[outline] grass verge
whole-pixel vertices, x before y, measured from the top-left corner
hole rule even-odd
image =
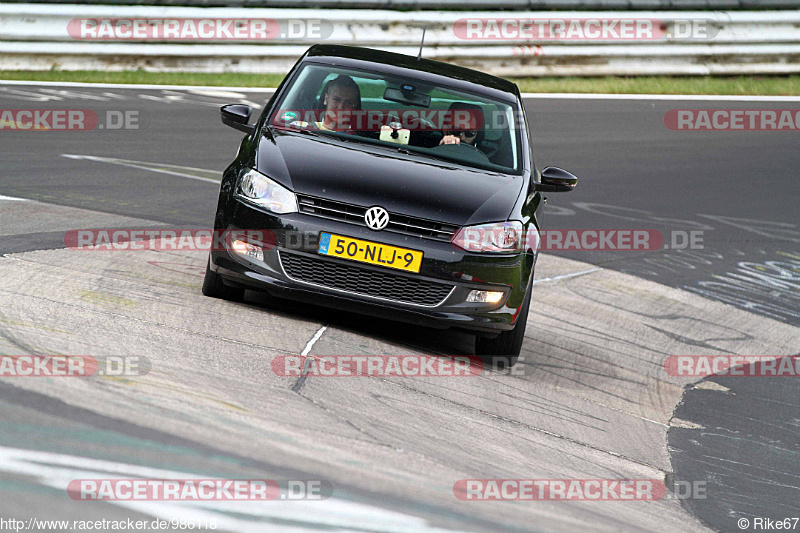
[[[686,77],[656,76],[628,77],[575,77],[509,78],[520,86],[521,92],[561,93],[669,94],[748,95],[800,95],[800,75],[782,76],[743,76],[721,77],[702,76]],[[145,84],[250,87],[276,87],[283,78],[283,74],[147,72],[139,70],[116,72],[92,71],[0,71],[0,80],[56,81],[75,82]]]
[[[519,85],[521,92],[539,92],[645,94],[737,95],[784,95],[795,96],[800,94],[800,76],[795,75],[787,76],[735,76],[729,77],[687,76],[606,77],[584,78],[571,77],[563,78],[524,78],[512,79]]]

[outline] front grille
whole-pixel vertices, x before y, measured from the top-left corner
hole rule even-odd
[[[300,212],[321,217],[365,226],[364,215],[368,207],[365,207],[298,194],[297,199]],[[389,231],[447,242],[451,239],[458,226],[390,212],[390,221],[388,225],[383,231]]]
[[[399,302],[425,306],[434,306],[442,302],[449,294],[453,288],[452,284],[439,283],[402,276],[387,272],[381,272],[374,270],[309,256],[280,252],[280,257],[285,273],[294,280],[363,295]]]

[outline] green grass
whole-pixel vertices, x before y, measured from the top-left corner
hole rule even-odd
[[[784,76],[684,77],[657,76],[637,77],[573,77],[511,78],[523,92],[537,92],[647,94],[714,94],[737,95],[800,95],[800,75]],[[76,82],[117,83],[246,87],[276,87],[284,76],[280,74],[220,73],[182,73],[174,72],[162,73],[139,71],[108,72],[98,71],[0,71],[0,80],[61,81]]]
[[[519,86],[522,92],[604,93],[641,94],[682,94],[737,95],[800,95],[800,75],[788,76],[746,76],[724,77],[699,76],[685,77],[658,76],[638,77],[607,77],[585,78],[572,77],[560,78],[512,78]]]

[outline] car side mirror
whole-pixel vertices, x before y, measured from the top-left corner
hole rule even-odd
[[[236,104],[231,104],[221,107],[221,119],[222,123],[235,129],[251,134],[255,131],[255,126],[248,123],[252,113],[252,108],[246,105]]]
[[[577,184],[578,178],[569,172],[557,167],[546,167],[541,174],[541,181],[535,185],[536,190],[543,192],[567,192],[573,190]]]

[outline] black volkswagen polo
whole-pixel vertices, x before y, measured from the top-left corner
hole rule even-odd
[[[476,71],[426,59],[361,48],[317,45],[310,48],[282,82],[254,125],[250,123],[251,108],[239,104],[222,107],[222,122],[246,133],[235,160],[223,173],[214,230],[241,236],[211,252],[202,290],[206,296],[240,300],[246,287],[299,301],[434,327],[464,329],[476,335],[476,353],[491,365],[514,365],[520,352],[530,304],[539,237],[538,209],[543,205],[542,192],[570,191],[578,180],[568,172],[550,166],[540,174],[535,170],[520,93],[514,83]]]

